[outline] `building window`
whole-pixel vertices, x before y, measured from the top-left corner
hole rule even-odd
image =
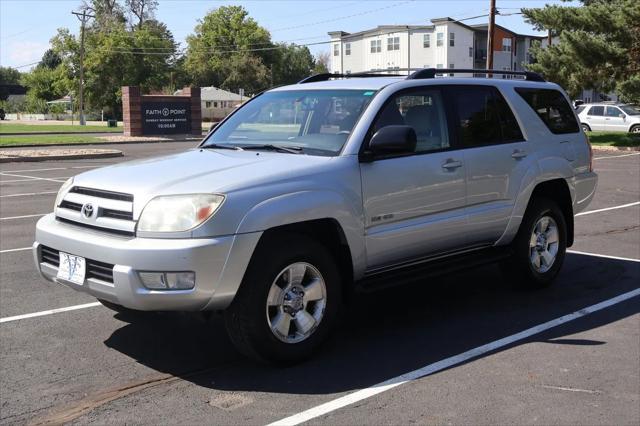
[[[398,37],[390,37],[388,38],[387,39],[387,50],[390,51],[395,50],[399,50],[400,48],[400,38]]]
[[[334,56],[338,56],[339,54],[339,46],[338,44],[334,44],[333,49],[333,54]]]
[[[351,74],[351,70],[346,70],[346,74],[348,75]]]
[[[443,68],[443,64],[438,64],[437,63],[436,68],[441,69]]]
[[[468,49],[469,53],[469,57],[473,57],[473,47],[469,47]]]
[[[423,47],[426,48],[430,48],[430,34],[424,34],[423,39]]]
[[[437,45],[438,47],[443,46],[443,33],[437,33]]]
[[[211,101],[206,101],[205,103],[205,107],[207,108],[211,108]]]
[[[351,56],[351,45],[350,43],[346,43],[345,46],[345,55],[349,56],[350,54]]]
[[[449,46],[454,47],[455,45],[455,33],[451,32],[449,36]]]
[[[219,107],[218,106],[218,102],[213,102],[214,109],[215,108]]]
[[[381,52],[381,40],[371,40],[370,45],[370,52],[373,53],[377,53]]]
[[[511,52],[512,50],[512,39],[510,38],[503,38],[502,49],[503,51],[507,52]]]
[[[455,65],[454,63],[450,63],[449,66],[450,69],[455,69]],[[455,75],[452,73],[449,75],[453,77]]]

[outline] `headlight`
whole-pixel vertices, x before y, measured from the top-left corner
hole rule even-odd
[[[68,180],[64,182],[62,186],[60,188],[56,197],[54,208],[54,210],[59,206],[62,201],[64,196],[65,196],[68,189],[72,186],[73,182],[73,178],[69,178]]]
[[[220,206],[224,200],[224,196],[212,194],[192,194],[190,195],[160,196],[150,200],[143,210],[138,223],[138,231],[153,232],[180,232],[189,230],[199,225],[213,215]]]

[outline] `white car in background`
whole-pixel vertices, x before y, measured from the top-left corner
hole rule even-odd
[[[640,110],[634,106],[621,104],[600,103],[594,104],[584,104],[577,107],[576,112],[580,120],[581,126],[585,132],[592,131],[615,131],[636,133],[640,133]]]

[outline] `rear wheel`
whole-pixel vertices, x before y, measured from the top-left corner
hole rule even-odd
[[[562,212],[554,201],[544,198],[534,198],[528,208],[517,235],[512,244],[513,256],[501,265],[510,278],[515,279],[515,284],[533,287],[544,287],[551,284],[561,268],[566,252],[566,223]]]
[[[583,132],[590,132],[591,130],[589,125],[585,124],[581,124],[581,125]]]
[[[272,237],[258,248],[254,254],[237,295],[232,304],[225,312],[225,322],[230,338],[240,352],[247,356],[262,362],[279,363],[295,363],[312,355],[326,339],[333,324],[336,320],[341,300],[340,276],[334,258],[324,246],[308,237],[297,235],[287,235],[278,237]]]

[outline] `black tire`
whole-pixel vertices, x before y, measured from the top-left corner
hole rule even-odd
[[[567,228],[564,216],[557,204],[550,199],[539,197],[531,200],[517,234],[511,246],[513,254],[509,259],[501,263],[502,270],[515,285],[520,287],[539,288],[550,286],[562,267],[566,252]],[[531,260],[532,249],[530,245],[535,226],[543,216],[551,217],[557,226],[558,239],[557,252],[555,259],[549,269],[543,272],[537,271]]]
[[[639,134],[640,134],[640,125],[635,125],[631,127],[629,131],[630,133]]]
[[[230,339],[242,354],[259,362],[288,365],[302,361],[310,357],[328,337],[329,333],[337,319],[341,303],[341,278],[334,258],[324,245],[306,236],[293,234],[267,236],[267,241],[262,241],[252,257],[239,290],[230,306],[224,313],[225,323]],[[272,285],[283,269],[297,262],[309,263],[319,271],[325,283],[326,302],[323,315],[317,326],[306,339],[296,343],[289,343],[278,339],[272,331],[267,316],[267,298]]]
[[[590,126],[586,124],[582,123],[584,124],[581,124],[582,131],[586,133],[591,131]]]

